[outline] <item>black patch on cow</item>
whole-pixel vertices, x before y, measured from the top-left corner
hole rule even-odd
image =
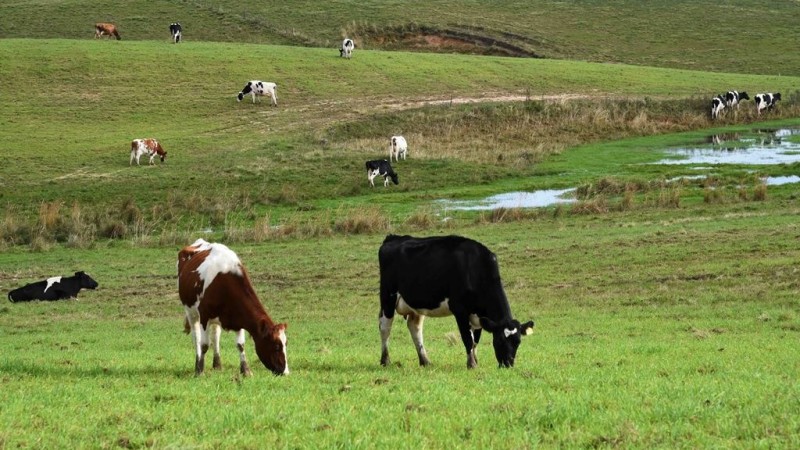
[[[78,292],[83,288],[88,289],[97,289],[98,283],[82,270],[69,277],[62,277],[60,281],[53,283],[48,289],[47,284],[47,280],[32,283],[11,291],[8,294],[8,299],[12,302],[20,302],[36,300],[43,300],[50,301],[59,300],[77,297]]]

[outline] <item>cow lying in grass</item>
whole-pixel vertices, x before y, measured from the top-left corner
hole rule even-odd
[[[91,289],[97,288],[98,283],[82,270],[69,277],[52,277],[45,280],[29,284],[9,292],[8,299],[12,302],[22,302],[36,300],[41,300],[52,301],[73,298],[77,298],[77,294],[82,288]]]

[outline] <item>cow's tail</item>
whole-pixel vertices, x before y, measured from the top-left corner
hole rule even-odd
[[[252,91],[252,83],[248,82],[244,88],[240,91],[237,97],[238,101],[241,101],[245,95],[246,95]]]

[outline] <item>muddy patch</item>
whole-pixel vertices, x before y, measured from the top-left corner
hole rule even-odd
[[[399,50],[486,55],[542,58],[533,48],[530,39],[516,43],[513,35],[506,33],[499,33],[496,37],[480,29],[440,29],[431,27],[412,24],[404,26],[381,29],[373,27],[356,31],[361,41],[373,48],[379,48],[385,50]]]

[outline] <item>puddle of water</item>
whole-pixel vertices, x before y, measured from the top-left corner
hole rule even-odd
[[[542,190],[530,192],[513,192],[494,195],[481,200],[439,200],[438,202],[449,209],[460,210],[490,210],[502,208],[531,208],[544,207],[562,203],[571,203],[577,201],[573,198],[566,197],[568,194],[574,192],[574,188],[559,190]]]
[[[763,179],[765,184],[775,186],[796,183],[800,183],[800,176],[795,175],[786,176],[766,177]]]
[[[710,148],[685,148],[669,149],[665,151],[670,157],[657,162],[655,164],[675,165],[692,164],[732,164],[755,165],[767,165],[788,164],[800,161],[800,143],[792,142],[783,138],[794,135],[800,134],[800,130],[794,129],[782,129],[777,131],[763,132],[764,136],[745,138],[740,138],[738,134],[724,134],[711,136],[707,140],[714,145]]]

